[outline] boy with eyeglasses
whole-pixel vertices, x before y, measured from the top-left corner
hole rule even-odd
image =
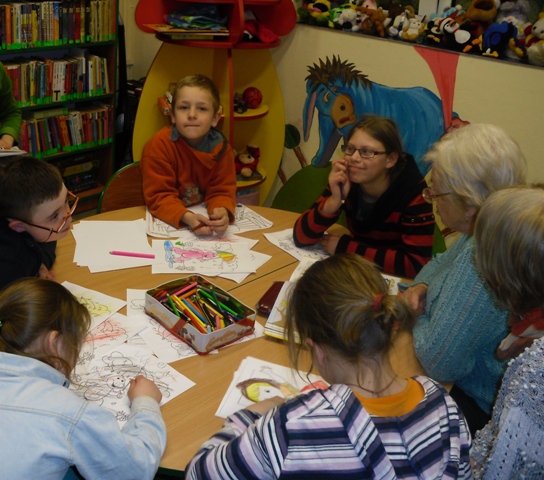
[[[0,162],[0,289],[19,278],[37,276],[41,278],[54,279],[55,275],[51,269],[55,260],[56,241],[66,236],[70,228],[73,213],[77,205],[78,198],[67,190],[58,169],[44,161],[28,156],[15,156]]]

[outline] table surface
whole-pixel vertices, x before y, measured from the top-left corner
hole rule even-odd
[[[202,443],[222,427],[225,420],[214,415],[232,379],[234,373],[243,359],[250,356],[285,366],[289,365],[285,343],[266,336],[220,349],[219,354],[195,356],[172,363],[172,367],[193,381],[196,385],[167,403],[161,408],[167,428],[167,446],[160,465],[165,468],[183,470]],[[263,207],[251,206],[250,208],[274,223],[270,229],[247,232],[240,236],[260,240],[252,249],[273,256],[270,260],[239,284],[219,277],[209,277],[211,281],[249,306],[254,306],[274,281],[288,280],[298,264],[296,259],[271,243],[264,237],[263,233],[285,230],[292,227],[299,214]],[[73,235],[68,235],[57,244],[57,258],[54,270],[59,282],[66,281],[122,299],[126,299],[126,289],[149,289],[176,278],[174,274],[152,274],[150,266],[90,274],[88,267],[79,267],[74,262],[75,241]],[[411,335],[404,334],[398,336],[391,354],[392,365],[398,375],[409,376],[423,373],[414,353]],[[145,207],[134,207],[88,217],[84,221],[101,220],[133,220],[145,217]],[[329,232],[340,233],[346,230],[336,224]],[[264,325],[266,318],[257,315],[257,320]]]

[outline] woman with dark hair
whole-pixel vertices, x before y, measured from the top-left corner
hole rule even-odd
[[[374,116],[369,116],[360,121],[352,128],[342,149],[345,158],[333,161],[328,187],[311,208],[300,216],[295,225],[293,235],[295,243],[299,248],[320,243],[330,254],[341,253],[356,253],[373,262],[386,273],[413,278],[431,258],[435,223],[431,205],[426,203],[421,193],[427,185],[412,156],[405,152],[397,126],[392,119]],[[326,233],[327,229],[337,222],[342,212],[345,212],[349,233],[341,236]]]

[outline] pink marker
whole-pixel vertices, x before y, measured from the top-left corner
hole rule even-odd
[[[150,254],[133,252],[119,251],[110,251],[109,253],[113,255],[122,256],[153,259],[155,258],[155,254]]]

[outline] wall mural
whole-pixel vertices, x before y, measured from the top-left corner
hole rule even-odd
[[[421,159],[434,143],[446,132],[465,124],[452,109],[458,54],[414,47],[426,61],[433,74],[441,99],[430,90],[420,86],[405,88],[383,85],[373,82],[352,63],[343,60],[338,56],[319,60],[319,64],[308,66],[309,75],[305,78],[307,97],[304,104],[303,119],[304,140],[308,141],[316,109],[319,123],[319,148],[311,162],[314,167],[323,168],[329,165],[335,151],[342,139],[359,120],[370,114],[389,117],[396,121],[403,140],[406,151],[413,155],[422,173],[426,174],[430,167]]]

